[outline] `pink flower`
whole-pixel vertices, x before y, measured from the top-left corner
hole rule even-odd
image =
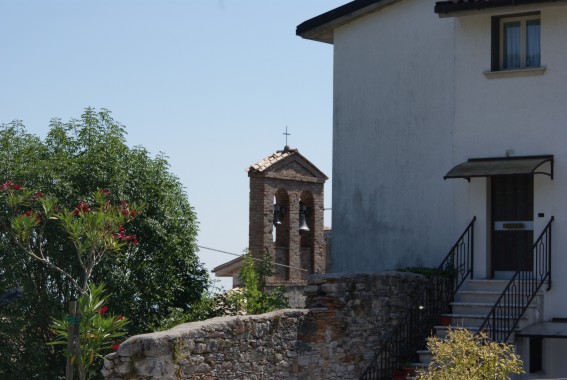
[[[106,306],[102,306],[98,312],[101,316],[105,314],[108,310],[108,306],[104,305]]]

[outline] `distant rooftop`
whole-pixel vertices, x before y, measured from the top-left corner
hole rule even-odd
[[[276,163],[294,154],[298,153],[298,149],[292,149],[287,146],[283,149],[285,150],[278,151],[263,159],[253,164],[245,170],[248,172],[262,172],[270,167]]]

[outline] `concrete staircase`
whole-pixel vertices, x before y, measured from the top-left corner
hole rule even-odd
[[[449,318],[451,328],[463,328],[468,329],[474,333],[479,328],[510,280],[470,280],[457,292],[454,303],[452,301],[452,313],[442,315]],[[522,317],[517,328],[521,328],[541,320],[543,308],[543,296],[541,291],[530,304],[528,308]],[[431,352],[428,350],[418,350],[419,362],[409,365],[414,369],[427,367],[431,359]],[[435,327],[435,335],[443,339],[447,334],[449,326],[439,325]],[[508,343],[514,343],[515,338],[513,333]],[[407,379],[412,379],[414,376],[408,376]]]

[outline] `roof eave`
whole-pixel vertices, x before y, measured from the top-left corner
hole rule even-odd
[[[567,2],[564,0],[493,0],[491,1],[471,1],[459,3],[454,3],[451,1],[438,1],[434,8],[434,12],[438,14],[440,18],[447,17],[465,16],[476,13],[491,11],[497,8],[503,11],[510,11],[519,9],[532,9],[538,7],[544,7],[556,5],[563,5]]]
[[[303,22],[296,29],[296,35],[305,39],[332,44],[334,43],[334,30],[337,28],[369,14],[380,10],[385,7],[402,0],[356,0]]]

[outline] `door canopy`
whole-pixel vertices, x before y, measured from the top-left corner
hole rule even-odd
[[[470,178],[479,177],[507,176],[510,175],[527,175],[544,174],[549,176],[553,180],[553,155],[542,155],[540,156],[506,157],[494,158],[472,158],[465,162],[459,164],[452,168],[444,177],[444,179],[455,178],[464,178],[470,181]],[[548,166],[543,164],[549,163]]]

